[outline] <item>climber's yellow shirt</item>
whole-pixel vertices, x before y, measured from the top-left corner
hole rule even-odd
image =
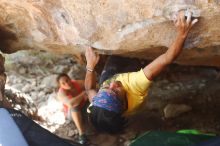
[[[145,99],[147,96],[149,88],[151,84],[151,81],[147,79],[142,69],[140,71],[136,72],[124,73],[115,75],[115,76],[108,80],[103,83],[103,85],[107,84],[113,81],[113,80],[118,81],[120,81],[122,84],[124,89],[125,89],[127,96],[128,107],[124,114],[126,116],[132,115],[132,114],[136,113],[138,109],[145,100]]]

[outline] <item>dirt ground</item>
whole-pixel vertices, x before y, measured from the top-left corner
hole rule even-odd
[[[91,143],[102,146],[112,145],[116,146],[129,145],[129,143],[143,133],[147,131],[159,130],[160,131],[175,131],[183,129],[194,129],[199,130],[205,133],[213,133],[220,134],[220,107],[219,109],[220,101],[220,69],[216,68],[204,67],[191,67],[175,65],[172,65],[164,71],[153,83],[146,103],[146,107],[144,111],[135,116],[131,118],[128,126],[123,134],[112,136],[105,134],[96,134],[89,136]],[[192,107],[191,111],[184,113],[176,117],[165,119],[163,109],[168,103],[183,104],[188,105]]]
[[[219,69],[215,68],[193,67],[186,67],[182,66],[172,65],[164,72],[160,75],[154,83],[151,89],[148,102],[146,104],[147,109],[143,113],[139,114],[133,125],[135,130],[140,129],[140,133],[146,130],[156,130],[175,131],[181,129],[195,129],[203,131],[203,132],[220,133],[220,109],[218,108],[220,103],[220,88]],[[192,110],[177,117],[169,119],[165,119],[163,115],[163,110],[164,106],[169,103],[183,103],[192,107]],[[134,125],[136,125],[143,125],[140,127]]]
[[[129,124],[124,133],[125,134],[115,135],[113,136],[105,134],[100,134],[94,131],[90,131],[89,139],[92,145],[105,146],[125,146],[129,145],[132,140],[136,138],[143,133],[147,131],[157,130],[164,131],[174,131],[182,129],[196,129],[206,133],[213,133],[220,134],[220,107],[219,109],[220,101],[220,68],[204,67],[192,67],[176,65],[170,65],[153,83],[151,87],[149,92],[148,99],[145,104],[145,108],[144,111],[135,116],[130,119]],[[171,103],[184,104],[190,106],[192,110],[173,118],[165,118],[163,110],[166,105]],[[71,123],[60,126],[54,133],[66,139],[76,140],[76,136],[72,136],[68,137],[61,134],[67,129],[74,129],[74,123]],[[8,97],[10,95],[6,92]],[[51,66],[55,66],[54,64]],[[59,66],[63,66],[62,64]]]

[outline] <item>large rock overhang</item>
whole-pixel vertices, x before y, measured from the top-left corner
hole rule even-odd
[[[176,62],[182,64],[193,65],[220,66],[220,2],[217,0],[210,1],[210,0],[156,0],[131,0],[127,1],[119,0],[100,0],[96,1],[92,0],[36,0],[32,1],[26,0],[0,0],[0,48],[2,52],[11,53],[21,50],[31,49],[44,50],[62,54],[71,54],[78,56],[85,51],[86,47],[91,46],[97,49],[98,52],[102,54],[127,56],[145,59],[153,59],[167,49],[175,38],[176,32],[174,25],[166,16],[168,11],[178,8],[189,8],[193,11],[195,9],[200,11],[199,23],[191,30],[184,45],[184,50]]]

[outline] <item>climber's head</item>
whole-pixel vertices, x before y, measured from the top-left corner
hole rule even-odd
[[[64,73],[62,73],[58,75],[57,79],[57,83],[59,87],[65,89],[66,90],[70,90],[72,85],[70,77],[66,74]]]
[[[90,115],[89,113],[90,120],[91,122],[98,131],[102,132],[106,132],[112,134],[118,133],[122,131],[124,128],[126,123],[126,119],[123,116],[124,111],[127,109],[127,102],[126,93],[122,86],[120,82],[112,82],[114,83],[110,83],[110,85],[103,88],[99,91],[97,95],[93,97],[92,102],[92,106],[88,109],[90,109]]]

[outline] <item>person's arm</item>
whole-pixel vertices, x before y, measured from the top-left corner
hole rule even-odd
[[[82,91],[80,94],[74,97],[70,100],[70,103],[72,107],[78,106],[85,97],[86,94],[85,91]]]
[[[98,54],[94,52],[92,48],[88,48],[87,50],[86,48],[86,52],[85,54],[87,63],[86,68],[87,68],[85,80],[85,89],[88,96],[90,103],[92,99],[97,93],[96,90],[96,79],[95,70],[94,72],[95,67],[99,60],[99,56]]]
[[[192,21],[191,20],[191,15],[193,14],[189,13],[186,20],[185,17],[184,12],[179,12],[175,25],[177,28],[178,33],[174,41],[169,48],[165,53],[161,55],[148,65],[143,69],[144,73],[148,80],[153,80],[166,66],[170,64],[178,57],[182,50],[184,42],[186,38],[189,31],[192,27],[198,20],[196,19]]]
[[[11,103],[6,100],[2,100],[4,101],[0,101],[0,108],[12,108],[12,107]]]
[[[3,107],[4,103],[4,99],[1,92],[0,93],[0,107]]]
[[[69,108],[73,107],[78,106],[85,97],[85,91],[82,92],[78,95],[70,99],[67,97],[68,96],[64,94],[66,93],[60,92],[58,94],[58,98],[62,103],[66,104]]]

